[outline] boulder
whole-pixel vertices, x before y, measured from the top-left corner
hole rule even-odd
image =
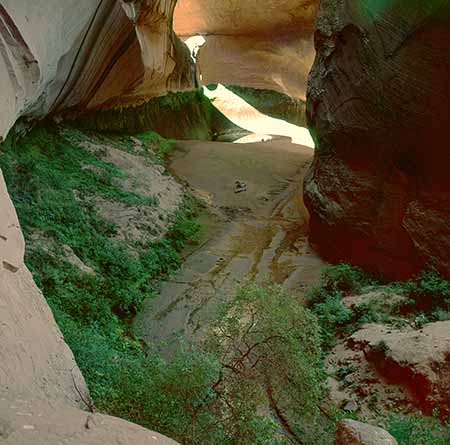
[[[387,432],[383,429],[359,422],[352,420],[343,420],[338,423],[334,445],[397,445],[397,441]]]
[[[349,344],[352,349],[363,351],[366,358],[376,369],[386,382],[402,386],[416,406],[429,415],[435,412],[447,417],[450,412],[450,320],[426,324],[420,331],[412,328],[394,329],[384,325],[370,324],[355,333],[349,340]]]
[[[316,140],[315,159],[305,183],[305,201],[310,213],[311,242],[330,261],[348,261],[396,279],[408,277],[420,270],[427,261],[432,261],[449,277],[450,265],[450,183],[448,179],[450,156],[448,145],[450,122],[450,5],[449,1],[395,0],[389,2],[332,0],[323,0],[320,6],[315,37],[317,55],[309,78],[307,112],[309,124]]]
[[[165,437],[158,433],[147,430],[139,426],[120,419],[98,413],[91,413],[83,411],[57,401],[44,401],[35,399],[30,393],[30,397],[12,398],[2,398],[0,402],[0,444],[7,445],[100,445],[108,444],[127,445],[178,445],[174,441]]]

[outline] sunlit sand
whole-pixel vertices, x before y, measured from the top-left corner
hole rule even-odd
[[[280,119],[273,118],[263,114],[240,97],[221,84],[219,84],[216,89],[211,90],[206,87],[203,87],[205,95],[213,101],[213,105],[232,122],[236,125],[254,134],[252,136],[256,141],[271,140],[270,136],[283,136],[291,138],[293,143],[315,148],[314,142],[307,128],[294,125]],[[236,141],[237,143],[250,142],[252,138],[246,137]]]

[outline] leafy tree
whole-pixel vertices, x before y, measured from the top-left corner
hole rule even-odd
[[[250,440],[248,428],[253,423],[248,421],[253,413],[260,411],[262,406],[266,404],[284,437],[283,441],[295,443],[306,443],[304,438],[308,433],[305,426],[319,418],[319,404],[324,395],[324,373],[322,365],[319,328],[315,316],[291,296],[287,295],[279,286],[262,287],[251,283],[240,288],[234,300],[224,307],[213,329],[213,333],[206,345],[208,351],[216,355],[220,363],[220,376],[213,388],[216,399],[216,409],[220,411],[223,418],[227,420],[227,430],[234,431],[238,441],[232,443],[258,443]]]

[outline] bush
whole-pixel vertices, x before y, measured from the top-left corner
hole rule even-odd
[[[222,367],[221,380],[215,389],[221,408],[232,421],[226,430],[245,431],[245,425],[252,412],[257,412],[265,397],[288,438],[301,443],[305,443],[314,430],[308,426],[314,425],[319,429],[321,435],[325,434],[326,424],[320,414],[319,405],[325,394],[325,376],[321,354],[321,342],[319,328],[315,316],[277,286],[262,287],[251,283],[240,288],[235,299],[224,307],[214,327],[214,333],[208,344],[208,350],[218,356]],[[237,443],[255,443],[250,436],[239,433]],[[247,415],[243,417],[240,411],[244,406]]]
[[[376,281],[361,269],[346,263],[340,263],[342,264],[327,266],[324,270],[321,281],[321,286],[328,291],[338,290],[346,294],[352,293],[355,294],[359,293],[363,287],[372,285],[377,283]]]
[[[427,315],[431,315],[431,320],[439,319],[439,313],[442,317],[442,310],[450,311],[450,282],[442,277],[436,270],[432,269],[421,273],[417,278],[404,283],[395,283],[394,287],[408,296],[409,300],[400,307],[400,311],[408,313],[408,312],[417,313],[423,312]]]
[[[361,291],[364,287],[374,285],[376,281],[366,274],[360,269],[353,267],[348,264],[340,264],[326,267],[322,275],[320,284],[308,294],[308,304],[312,311],[317,317],[321,328],[321,332],[325,347],[328,348],[332,347],[341,334],[349,334],[356,330],[361,324],[378,320],[379,316],[372,305],[361,306],[355,309],[350,309],[343,304],[341,300],[346,294],[356,294]]]
[[[108,335],[102,334],[93,326],[82,331],[65,313],[62,317],[67,341],[74,346],[74,351],[82,367],[98,409],[159,431],[187,445],[231,445],[238,444],[281,445],[291,443],[290,430],[301,438],[302,443],[316,443],[316,435],[332,434],[332,426],[320,417],[319,406],[325,391],[318,327],[314,316],[276,286],[265,288],[250,284],[240,289],[232,301],[221,310],[212,336],[202,349],[183,349],[167,363],[153,350],[145,351],[139,343],[122,336],[120,325],[110,324]],[[289,426],[283,435],[278,422],[260,411],[267,401],[278,417],[277,421]]]
[[[324,344],[331,347],[335,342],[339,333],[343,331],[346,326],[353,320],[353,311],[345,306],[341,301],[342,295],[341,291],[334,290],[332,293],[325,295],[321,301],[314,304],[312,308],[313,313],[317,316],[321,329]]]
[[[450,425],[444,425],[435,419],[422,416],[417,415],[401,416],[399,415],[393,416],[389,419],[387,429],[393,436],[397,440],[399,445],[448,445],[450,442]]]
[[[175,141],[166,139],[162,137],[158,134],[149,130],[148,132],[138,134],[136,137],[143,142],[144,146],[151,149],[151,157],[155,162],[159,163],[163,163],[166,157],[172,149]]]

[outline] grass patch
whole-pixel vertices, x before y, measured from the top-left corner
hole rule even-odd
[[[173,219],[169,232],[165,238],[132,251],[126,242],[112,240],[117,228],[99,216],[93,203],[93,197],[98,196],[128,204],[148,204],[146,199],[120,188],[113,180],[123,173],[111,164],[105,162],[78,144],[83,134],[51,126],[35,129],[24,138],[17,140],[11,138],[0,147],[0,163],[26,238],[32,249],[27,249],[26,260],[38,286],[43,292],[68,343],[72,349],[86,379],[95,403],[100,409],[146,425],[164,429],[164,422],[153,419],[146,423],[141,416],[145,416],[137,406],[131,406],[131,393],[138,390],[137,384],[124,388],[124,378],[131,385],[132,378],[144,386],[150,384],[138,380],[149,372],[160,375],[160,385],[164,383],[163,374],[174,370],[167,370],[159,359],[148,360],[148,354],[132,336],[128,328],[130,320],[145,299],[154,296],[157,279],[178,267],[181,261],[180,253],[186,242],[191,242],[200,226],[195,220],[198,209],[196,201],[188,197]],[[85,274],[65,259],[62,246],[68,246],[96,274]],[[160,137],[145,135],[144,143],[156,143]],[[166,391],[155,383],[160,399]],[[167,144],[157,152],[160,156],[167,151]],[[129,391],[128,398],[124,398],[124,391]]]
[[[64,132],[64,136],[66,140],[73,144],[79,145],[86,142],[86,138],[98,144],[103,144],[110,145],[117,149],[136,155],[144,157],[154,164],[165,165],[167,156],[170,152],[177,141],[165,138],[153,131],[149,131],[128,135],[112,133],[100,133],[88,130],[84,131],[80,131],[74,128],[71,128]]]
[[[28,252],[26,261],[54,311],[68,313],[79,322],[89,323],[95,321],[104,325],[114,318],[113,314],[129,315],[136,312],[145,298],[152,295],[154,279],[178,266],[180,259],[178,253],[187,239],[193,235],[197,227],[192,220],[195,209],[192,200],[186,203],[176,216],[169,236],[161,241],[141,247],[138,255],[131,252],[127,243],[113,240],[116,229],[114,225],[102,219],[95,210],[94,200],[96,196],[130,205],[157,205],[154,201],[123,189],[113,180],[124,174],[113,165],[103,161],[65,136],[55,127],[36,129],[18,143],[4,144],[1,149],[0,164],[25,235],[29,243],[33,244],[33,235],[38,234],[42,238],[54,241],[56,248],[50,251],[39,247]],[[58,250],[63,245],[69,246],[78,257],[96,272],[94,276],[83,274],[67,262]]]

